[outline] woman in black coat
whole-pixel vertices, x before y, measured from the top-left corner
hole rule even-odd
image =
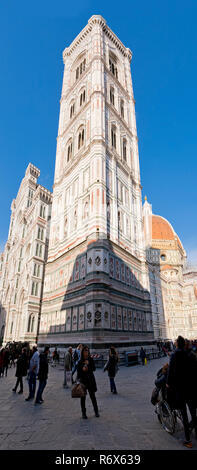
[[[77,366],[77,380],[78,380],[85,386],[89,393],[92,402],[96,417],[99,417],[98,408],[98,407],[95,394],[97,390],[96,381],[94,376],[95,366],[94,360],[91,358],[88,346],[84,346],[81,353],[81,358]],[[86,400],[86,395],[85,397],[81,397],[81,402],[82,418],[87,419],[85,404]]]
[[[114,347],[112,345],[109,352],[109,358],[107,363],[104,368],[104,371],[108,370],[108,374],[110,381],[111,392],[114,394],[118,394],[117,393],[116,387],[114,379],[116,374],[118,370],[118,355]]]
[[[20,384],[20,389],[18,393],[21,394],[23,393],[23,382],[22,378],[27,375],[28,360],[26,352],[26,349],[23,349],[22,352],[21,357],[20,355],[17,361],[16,372],[15,376],[16,374],[17,379],[16,384],[13,390],[15,393],[19,384]]]

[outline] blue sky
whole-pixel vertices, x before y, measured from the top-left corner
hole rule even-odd
[[[93,14],[101,14],[106,20],[109,26],[127,47],[133,51],[133,57],[131,66],[136,106],[136,111],[143,196],[147,195],[148,201],[152,203],[153,213],[162,215],[170,221],[181,240],[190,258],[197,262],[197,227],[196,204],[197,146],[196,118],[197,100],[196,74],[197,70],[197,0],[180,1],[172,0],[159,1],[155,0],[89,1],[37,0],[33,2],[9,0],[1,0],[0,5],[0,146],[1,160],[0,211],[1,215],[0,250],[2,250],[8,234],[11,201],[16,195],[27,165],[30,161],[41,170],[40,183],[52,191],[55,161],[56,142],[63,71],[62,50],[68,46]]]

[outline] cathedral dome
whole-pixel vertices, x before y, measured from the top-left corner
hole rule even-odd
[[[177,242],[179,246],[183,251],[183,247],[180,240],[170,223],[164,218],[160,216],[152,214],[152,239],[155,240],[163,240],[168,241],[172,240],[177,241]]]

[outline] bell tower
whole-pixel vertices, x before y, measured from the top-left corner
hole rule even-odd
[[[108,26],[101,15],[93,15],[85,27],[68,48],[63,51],[64,71],[59,122],[49,248],[45,279],[39,339],[40,344],[52,343],[69,344],[85,342],[96,348],[102,348],[109,343],[119,344],[145,340],[152,341],[152,321],[148,288],[148,277],[146,268],[143,231],[140,175],[135,110],[130,65],[132,54],[121,42]]]

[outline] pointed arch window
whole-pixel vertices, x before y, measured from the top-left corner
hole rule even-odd
[[[109,60],[109,68],[111,73],[118,79],[118,72],[116,60],[115,58],[110,57]]]
[[[69,162],[73,154],[73,145],[72,140],[71,138],[68,142],[67,147],[67,163]]]
[[[86,59],[84,59],[77,68],[76,71],[76,80],[78,80],[85,70],[86,68]]]
[[[82,128],[79,130],[78,137],[78,151],[82,146],[83,148],[84,143],[85,133],[84,128]]]
[[[86,94],[84,89],[83,91],[80,95],[80,106],[82,106],[85,102],[86,98]]]
[[[114,125],[112,125],[111,130],[111,143],[112,147],[116,149],[116,126]]]
[[[74,116],[75,112],[75,103],[72,103],[70,107],[70,118],[72,118]]]
[[[114,96],[114,89],[111,85],[110,90],[110,102],[114,107],[114,101],[115,103]]]
[[[122,143],[122,148],[123,160],[126,161],[127,161],[127,139],[125,138],[123,138]]]
[[[121,116],[124,120],[124,100],[121,99],[120,104],[120,110]]]

